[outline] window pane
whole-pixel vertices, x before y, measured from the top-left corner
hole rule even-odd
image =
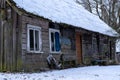
[[[57,32],[55,32],[55,51],[60,51],[60,44],[59,33]]]
[[[51,32],[51,47],[52,51],[55,51],[54,40],[54,33]]]
[[[30,50],[34,50],[34,34],[33,30],[30,30],[29,33],[30,41],[29,45],[30,43]]]
[[[38,51],[39,51],[39,31],[35,31],[35,50]]]

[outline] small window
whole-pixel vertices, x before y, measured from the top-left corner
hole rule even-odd
[[[28,41],[27,39],[28,42],[28,46],[27,44],[28,51],[33,52],[40,52],[42,47],[41,36],[41,28],[37,26],[29,25],[27,25],[28,30],[27,34],[28,36]]]
[[[61,51],[60,42],[60,34],[59,30],[53,29],[49,29],[49,33],[50,45],[50,52],[60,52]]]

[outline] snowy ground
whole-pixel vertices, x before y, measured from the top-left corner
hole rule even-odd
[[[29,74],[23,73],[19,74],[21,73],[12,74],[14,73],[0,73],[0,80],[120,80],[120,66],[116,65],[118,66],[92,66],[86,67],[74,68],[62,70],[48,71],[49,72],[35,73]]]

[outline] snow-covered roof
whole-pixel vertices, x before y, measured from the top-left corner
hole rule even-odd
[[[115,36],[119,34],[118,33],[101,20],[100,21],[99,17],[89,12],[83,8],[80,4],[76,3],[76,0],[13,0],[19,8],[21,8],[27,11],[28,12],[32,13],[36,15],[41,16],[48,19],[54,21],[52,22],[63,23],[71,25],[82,28],[88,30],[96,32],[107,35],[111,36]]]

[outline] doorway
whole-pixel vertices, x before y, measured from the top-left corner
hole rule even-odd
[[[79,65],[83,63],[82,50],[82,35],[81,34],[77,32],[76,35],[76,50],[77,62],[78,66]]]

